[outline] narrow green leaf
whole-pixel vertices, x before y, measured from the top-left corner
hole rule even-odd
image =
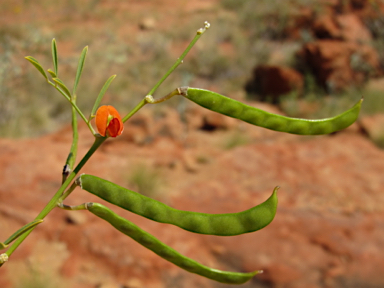
[[[50,69],[47,70],[49,74],[50,74],[52,78],[57,78],[57,76],[55,72]]]
[[[25,59],[29,61],[32,65],[34,65],[37,70],[44,76],[47,81],[48,79],[48,78],[44,70],[40,64],[36,59],[31,56],[26,56]]]
[[[54,87],[57,90],[69,101],[72,106],[77,112],[87,125],[91,131],[94,136],[95,134],[95,132],[92,126],[88,120],[76,104],[76,97],[71,98],[70,95],[68,95],[69,92],[67,88],[67,91],[62,90],[65,88],[60,86],[58,81],[59,81],[64,85],[62,81],[60,79],[56,78],[55,78],[52,80],[56,82],[54,83],[48,80],[48,83]]]
[[[82,73],[85,60],[88,50],[88,46],[86,46],[83,50],[80,57],[77,70],[75,81],[73,89],[73,95],[77,94],[76,93],[76,90]]]
[[[71,172],[73,169],[73,167],[76,159],[74,158],[76,157],[72,151],[74,146],[78,144],[75,143],[77,142],[73,140],[75,139],[73,139],[71,149],[66,160],[66,164],[64,165],[68,165],[68,166]],[[73,133],[74,134],[75,134],[74,130]],[[76,132],[76,136],[78,135]],[[74,138],[76,137],[72,137]],[[77,152],[76,150],[75,152]]]
[[[70,150],[70,155],[67,159],[66,165],[67,163],[72,171],[73,167],[74,169],[74,165],[76,161],[77,152],[78,144],[78,126],[77,115],[76,111],[74,107],[72,107],[72,125],[73,135],[72,144]]]
[[[58,62],[57,47],[55,37],[52,41],[52,52],[53,60],[54,72],[56,76],[54,77],[57,77],[58,73]]]
[[[23,234],[32,229],[39,224],[43,222],[43,220],[41,219],[39,220],[35,220],[27,224],[18,230],[13,234],[3,243],[0,244],[2,244],[6,247],[13,241]]]
[[[110,76],[103,86],[96,100],[92,109],[91,116],[90,118],[93,118],[95,115],[96,111],[99,106],[101,101],[109,86],[116,76],[117,75],[113,75],[111,76]]]
[[[66,93],[69,98],[71,98],[71,94],[69,90],[63,82],[63,81],[58,78],[53,78],[52,80]]]
[[[67,95],[66,92],[64,92],[62,88],[58,86],[58,85],[51,82],[50,81],[51,86],[52,84],[56,90],[60,92],[60,94],[62,94],[71,104],[72,105],[74,104],[71,101],[70,96]]]
[[[77,114],[76,110],[74,106],[72,106],[72,134],[73,132],[72,144],[66,162],[64,166],[62,177],[62,183],[64,183],[67,177],[72,170],[73,170],[76,160],[78,145],[78,127]],[[74,103],[76,99],[73,99],[72,102],[74,101]]]

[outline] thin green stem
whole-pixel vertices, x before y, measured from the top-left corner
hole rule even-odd
[[[209,22],[205,22],[205,24],[204,28],[201,28],[198,30],[196,35],[182,54],[177,60],[175,63],[160,80],[156,84],[149,92],[147,95],[153,95],[154,93],[158,88],[173,71],[183,62],[183,60],[188,53],[201,36],[210,26]]]
[[[62,196],[58,199],[59,204],[60,203],[70,195],[75,189],[78,185],[76,183],[76,179],[72,184],[67,190],[68,191],[63,192]]]
[[[149,92],[141,102],[128,114],[121,121],[125,122],[147,103],[154,104],[165,101],[172,97],[176,95],[180,95],[178,89],[175,90],[166,96],[156,101],[152,96],[158,88],[166,79],[183,61],[183,60],[191,49],[201,36],[210,26],[209,22],[204,22],[205,26],[197,30],[197,34],[196,35],[182,54],[175,63],[166,73],[155,85]]]
[[[85,164],[93,154],[99,147],[107,138],[103,137],[95,137],[95,141],[89,150],[80,162],[59,189],[53,197],[45,207],[38,215],[35,219],[36,220],[44,219],[49,213],[52,209],[56,207],[60,199],[62,200],[63,193],[67,188]],[[33,230],[33,228],[19,237],[6,252],[7,255],[10,256],[24,240]]]
[[[76,161],[77,152],[78,142],[78,124],[76,111],[74,107],[72,105],[72,127],[73,135],[72,144],[70,150],[71,157],[68,160],[66,164],[68,164],[71,170],[74,168],[74,165]],[[74,96],[74,101],[76,101],[76,99]]]
[[[149,104],[155,104],[163,102],[173,97],[173,96],[182,95],[183,95],[180,89],[184,87],[179,87],[181,88],[177,88],[167,95],[163,97],[158,99],[154,99],[153,96],[149,95],[146,96],[145,99]]]
[[[122,119],[123,123],[127,121],[130,118],[139,110],[146,104],[148,103],[146,99],[144,98],[135,108]]]
[[[71,185],[67,192],[64,192],[85,164],[93,154],[99,147],[107,138],[105,137],[97,137],[96,135],[94,143],[87,153],[76,167],[70,174],[62,185],[53,197],[45,207],[39,214],[35,219],[36,220],[44,219],[48,213],[66,198],[73,190]],[[9,257],[16,249],[32,231],[33,229],[20,236],[7,251],[6,253]],[[144,98],[131,112],[124,117],[123,121],[125,122],[147,103],[147,102]]]
[[[9,246],[9,244],[15,240],[23,234],[34,227],[43,222],[43,220],[35,220],[29,223],[28,223],[11,235],[8,239],[1,243],[0,244],[0,249],[3,249]]]
[[[47,81],[47,82],[58,90],[68,101],[81,117],[87,125],[92,133],[94,135],[95,135],[95,131],[92,126],[90,122],[84,115],[77,105],[71,99],[67,94],[54,83],[48,80]]]
[[[72,185],[66,192],[66,190],[79,172],[92,155],[107,138],[97,136],[89,120],[84,115],[75,103],[77,99],[71,99],[71,95],[67,95],[56,83],[52,83],[45,75],[48,83],[55,87],[70,103],[72,107],[81,117],[95,136],[95,141],[89,150],[72,172],[68,176],[64,182],[52,198],[41,212],[37,216],[34,220],[43,220],[50,212],[50,211],[59,205],[66,207],[62,202],[75,188],[74,183]],[[182,62],[185,57],[193,46],[205,31],[209,28],[210,24],[205,21],[205,26],[197,31],[197,34],[176,62],[160,80],[150,91],[146,97],[129,113],[124,117],[122,121],[125,122],[131,117],[147,103],[158,103],[166,100],[176,95],[180,95],[178,88],[166,96],[158,100],[153,99],[152,95],[164,81]],[[32,231],[33,231],[34,227],[20,236],[5,253],[1,254],[6,258],[10,256]],[[73,153],[74,145],[77,145],[77,139],[78,135],[76,135],[74,130],[74,140],[71,149],[71,153]],[[77,124],[77,119],[71,123],[73,125]],[[5,260],[0,263],[0,266],[6,261]],[[83,207],[79,204],[79,208]]]
[[[64,183],[69,174],[72,170],[76,161],[77,154],[78,140],[78,125],[76,109],[72,106],[71,108],[72,120],[72,132],[73,132],[71,148],[64,166],[62,174],[62,183]],[[72,101],[76,102],[76,96],[75,94]]]
[[[36,220],[44,219],[48,213],[66,198],[72,192],[74,187],[72,186],[65,192],[64,192],[85,164],[93,154],[99,147],[107,138],[105,137],[100,137],[96,136],[95,141],[92,146],[87,153],[76,167],[70,174],[62,185],[53,197],[45,207],[39,214],[35,219]],[[19,237],[7,251],[6,253],[9,257],[32,231],[32,229],[27,232]],[[147,102],[144,98],[131,112],[124,117],[123,121],[125,122],[147,103]]]
[[[78,205],[74,206],[66,205],[62,203],[59,203],[58,207],[65,210],[87,210],[87,206],[86,208],[87,203],[85,203]]]

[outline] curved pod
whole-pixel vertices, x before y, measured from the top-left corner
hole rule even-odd
[[[256,231],[261,229],[269,224],[273,219],[276,213],[277,205],[277,191],[279,187],[275,188],[271,196],[264,202],[252,208],[238,213],[214,214],[201,213],[179,210],[168,206],[158,201],[122,187],[106,180],[91,175],[83,174],[78,178],[77,183],[85,190],[113,204],[137,214],[155,221],[174,225],[191,232],[210,235],[227,236],[237,235]]]
[[[294,118],[278,115],[264,111],[211,91],[202,89],[187,87],[182,87],[180,90],[182,95],[190,100],[203,107],[208,109],[246,122],[258,126],[277,131],[301,135],[319,135],[332,133],[343,129],[349,126],[357,120],[361,107],[362,99],[357,102],[352,108],[334,117],[328,118],[311,120],[309,119]]]
[[[213,269],[203,265],[179,253],[170,247],[166,245],[150,234],[140,228],[131,222],[113,212],[109,208],[97,203],[87,203],[86,206],[90,212],[108,222],[119,231],[130,237],[137,242],[155,253],[166,260],[188,271],[208,278],[219,282],[231,284],[243,284],[262,271],[256,271],[248,273],[230,272]]]

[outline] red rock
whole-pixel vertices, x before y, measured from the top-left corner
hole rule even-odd
[[[144,18],[140,20],[139,24],[139,28],[142,30],[152,30],[156,28],[156,20],[152,17],[144,17]]]
[[[341,33],[339,25],[336,22],[333,15],[329,14],[324,14],[326,15],[321,15],[316,18],[312,26],[313,31],[317,38],[324,39],[341,39]]]
[[[302,39],[302,31],[304,30],[308,30],[308,27],[311,27],[315,13],[314,12],[310,7],[303,7],[299,9],[291,16],[292,18],[292,23],[294,23],[290,26],[286,27],[285,32],[290,38],[297,39]]]
[[[310,43],[307,43],[300,52],[299,55],[312,70],[320,85],[334,91],[339,91],[354,85],[360,85],[364,83],[369,76],[379,73],[379,61],[377,52],[371,47],[366,45],[349,42],[334,41],[328,40],[321,40]]]
[[[372,39],[370,31],[364,26],[359,17],[354,14],[345,14],[336,16],[336,21],[340,29],[340,35],[342,40],[363,43],[369,43]]]
[[[317,17],[313,24],[312,28],[317,38],[324,39],[332,39],[341,40],[349,42],[353,42],[366,43],[372,40],[370,32],[363,24],[359,18],[359,17],[354,14],[345,14],[339,15],[325,14]]]
[[[277,100],[278,96],[284,95],[294,91],[298,92],[299,94],[302,92],[303,84],[303,76],[298,72],[292,68],[279,66],[260,65],[254,68],[252,78],[247,82],[246,87],[247,92],[252,94],[256,94],[260,95],[260,99],[263,100],[267,99],[268,96],[272,96],[273,100]]]

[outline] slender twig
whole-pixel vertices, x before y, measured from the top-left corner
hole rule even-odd
[[[92,126],[90,122],[84,115],[75,102],[72,101],[70,96],[69,96],[59,87],[54,83],[48,80],[47,81],[47,82],[58,90],[68,101],[77,112],[87,125],[92,133],[94,135],[95,135],[95,131]]]
[[[145,98],[146,102],[150,104],[155,104],[166,101],[174,96],[181,95],[183,95],[181,90],[179,89],[181,88],[177,88],[167,95],[163,97],[158,99],[154,99],[152,95],[147,95]]]
[[[42,71],[49,84],[53,86],[69,101],[72,106],[72,123],[74,130],[73,140],[70,153],[77,152],[77,132],[77,119],[74,120],[75,111],[77,112],[88,126],[95,137],[94,143],[79,163],[68,176],[54,195],[45,207],[37,216],[34,220],[43,220],[51,211],[51,210],[58,206],[65,209],[83,209],[83,207],[87,208],[86,203],[84,204],[72,207],[64,204],[62,202],[76,187],[75,182],[68,188],[78,173],[94,153],[107,138],[99,136],[96,134],[90,122],[81,111],[76,104],[76,97],[72,97],[62,90],[57,84],[50,81]],[[124,123],[146,104],[149,103],[153,104],[165,101],[176,95],[181,95],[182,91],[178,88],[173,91],[168,95],[157,100],[153,99],[152,95],[170,74],[180,65],[187,54],[204,32],[209,28],[210,24],[205,21],[205,26],[197,31],[197,34],[176,62],[160,80],[150,91],[146,97],[129,113],[122,119]],[[23,234],[18,238],[15,241],[5,253],[1,254],[0,267],[33,230],[36,227],[32,227],[31,229]],[[72,163],[66,163],[70,166]],[[57,75],[57,71],[55,67],[56,73]]]
[[[210,27],[210,25],[206,20],[204,27],[197,30],[197,34],[196,35],[182,54],[177,60],[175,63],[167,72],[156,84],[149,92],[147,95],[153,95],[154,93],[158,88],[173,71],[181,64],[182,64],[183,60],[190,50],[199,39],[204,32]]]
[[[74,167],[74,165],[76,161],[78,142],[78,124],[76,111],[74,107],[72,105],[71,109],[72,113],[72,131],[73,133],[72,142],[69,154],[67,158],[66,163],[64,166],[63,173],[63,182],[64,182],[66,178]],[[76,102],[76,96],[75,94],[72,100],[72,101]]]
[[[122,119],[123,122],[125,122],[131,117],[146,104],[148,103],[144,98],[135,108]]]
[[[89,150],[72,172],[69,175],[65,181],[49,202],[45,207],[39,214],[35,219],[36,220],[44,219],[49,213],[55,207],[69,196],[76,186],[75,183],[66,191],[68,187],[82,168],[94,153],[107,138],[108,137],[95,136],[95,140],[93,144]],[[6,252],[9,257],[32,231],[32,229],[20,236]],[[127,120],[136,113],[139,109],[143,107],[147,102],[143,99],[125,118]]]
[[[87,203],[85,203],[78,205],[74,206],[68,205],[61,203],[60,202],[57,206],[62,209],[67,210],[87,210]]]
[[[60,198],[64,195],[62,195],[65,190],[88,160],[99,147],[107,138],[103,137],[95,137],[95,141],[92,146],[80,162],[66,180],[63,184],[58,190],[53,197],[45,207],[38,215],[35,219],[36,220],[44,219],[49,213],[52,209],[56,207]],[[19,237],[6,252],[9,257],[16,249],[33,230],[33,228],[27,232]]]

